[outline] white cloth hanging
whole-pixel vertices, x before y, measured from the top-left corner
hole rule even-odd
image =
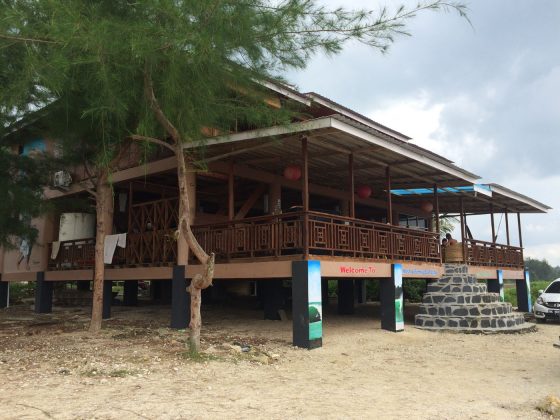
[[[118,236],[120,235],[107,235],[105,236],[104,245],[104,263],[107,264],[111,264],[113,259],[114,254],[118,241]]]
[[[51,258],[52,260],[56,259],[59,252],[60,246],[60,241],[56,241],[52,243]]]
[[[118,238],[117,245],[122,248],[126,248],[127,234],[125,234],[127,233],[117,234]]]

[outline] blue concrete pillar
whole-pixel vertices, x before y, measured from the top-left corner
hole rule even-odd
[[[500,268],[497,272],[496,279],[488,279],[487,282],[488,292],[493,293],[498,293],[500,296],[500,302],[504,302],[503,276],[503,272]]]
[[[36,275],[35,302],[35,313],[52,313],[53,286],[52,282],[45,281],[45,272],[38,272]]]
[[[347,315],[354,314],[354,304],[355,300],[354,289],[354,283],[353,279],[339,279],[338,282],[338,287],[337,291],[338,299],[338,313],[342,315]]]
[[[391,278],[387,279],[381,279],[380,284],[381,322],[381,328],[389,331],[396,332],[403,331],[404,329],[403,291],[402,282],[402,264],[392,264],[391,271]]]
[[[2,282],[0,276],[0,309],[8,307],[9,303],[9,282]]]
[[[102,319],[109,319],[111,316],[111,308],[113,297],[112,293],[112,289],[113,281],[105,280],[103,284],[103,302]]]
[[[528,312],[532,312],[532,304],[531,295],[530,278],[529,271],[524,269],[524,279],[520,280],[516,280],[516,290],[518,306],[518,311]]]
[[[171,302],[172,310],[170,327],[177,329],[185,329],[188,327],[190,319],[190,295],[187,291],[188,282],[185,277],[185,266],[181,265],[173,267],[172,282],[172,291]]]
[[[322,320],[323,316],[322,303],[320,261],[312,260],[307,261],[292,261],[292,300],[293,322],[293,345],[296,346],[309,349],[317,348],[322,346]]]

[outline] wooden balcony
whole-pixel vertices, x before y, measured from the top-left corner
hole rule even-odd
[[[272,260],[282,258],[302,258],[306,256],[324,256],[387,261],[403,261],[441,263],[442,259],[438,237],[436,233],[310,211],[270,215],[225,222],[193,226],[192,230],[206,252],[214,252],[218,262]],[[112,267],[132,267],[174,265],[177,259],[177,246],[174,237],[174,229],[167,229],[127,234],[127,248],[117,247],[113,261]],[[467,264],[478,266],[490,266],[523,269],[523,255],[522,248],[468,239],[465,245]],[[92,269],[94,264],[94,238],[62,242],[56,259],[50,259],[49,270],[63,270]]]
[[[289,255],[320,255],[389,260],[402,260],[441,263],[441,257],[438,238],[434,233],[388,225],[379,223],[316,212],[298,212],[271,216],[258,217],[228,222],[194,226],[193,231],[203,248],[208,252],[214,252],[218,260],[229,261],[240,258],[251,259],[265,257],[277,257]]]

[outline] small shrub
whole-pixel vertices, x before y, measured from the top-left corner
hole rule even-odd
[[[35,282],[19,282],[15,283],[9,283],[9,291],[10,303],[14,304],[20,302],[24,299],[33,297],[35,292]]]

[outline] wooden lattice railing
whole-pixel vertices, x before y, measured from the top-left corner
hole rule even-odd
[[[499,244],[473,239],[466,239],[466,255],[467,263],[471,265],[490,266],[503,267],[524,268],[523,248],[507,245]]]
[[[294,255],[323,255],[388,260],[419,261],[441,263],[441,252],[438,237],[436,233],[316,212],[295,212],[232,221],[193,226],[193,231],[201,245],[207,252],[215,252],[218,260],[253,259]],[[174,223],[178,215],[172,206],[174,199],[152,202],[138,208],[131,227],[136,230],[127,234],[127,248],[117,248],[113,260],[113,266],[153,266],[174,264],[177,260],[177,244],[174,238]],[[522,248],[469,239],[466,243],[467,263],[472,265],[523,268]],[[50,259],[49,270],[88,269],[94,266],[94,238],[62,242],[56,259]]]
[[[315,212],[298,212],[272,216],[257,217],[234,221],[194,226],[193,230],[202,247],[209,252],[213,252],[221,259],[250,258],[299,254],[342,256],[365,258],[441,262],[438,237],[434,233],[410,229],[373,222]]]

